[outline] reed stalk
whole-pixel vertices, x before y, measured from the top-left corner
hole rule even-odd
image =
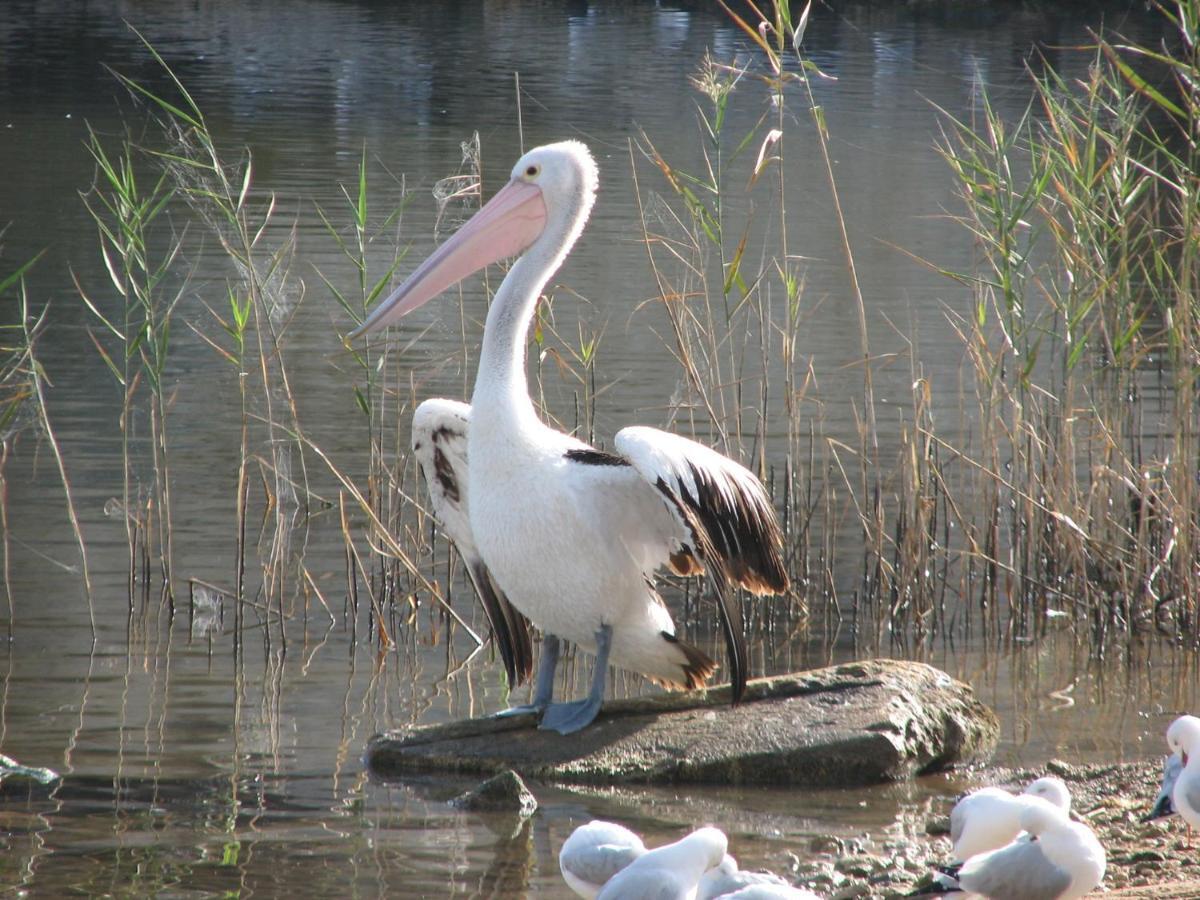
[[[83,195],[83,202],[96,225],[102,259],[121,308],[116,316],[107,311],[114,302],[92,297],[77,280],[78,294],[100,329],[88,333],[122,394],[121,430],[123,467],[122,507],[130,556],[129,583],[131,603],[136,579],[138,537],[150,542],[149,524],[157,512],[159,558],[165,598],[171,599],[172,546],[170,466],[166,393],[163,381],[169,357],[171,319],[184,290],[180,285],[172,292],[170,281],[181,246],[180,239],[168,239],[165,246],[159,244],[156,223],[174,194],[164,172],[146,186],[135,167],[135,152],[131,140],[126,137],[118,154],[110,153],[99,135],[89,129],[87,148],[97,168],[93,187]],[[146,391],[153,475],[151,492],[143,506],[132,455],[138,393]],[[151,553],[149,542],[143,548],[147,556]]]
[[[33,404],[41,431],[51,450],[63,489],[69,518],[79,552],[82,579],[87,603],[91,636],[94,645],[97,638],[94,596],[88,560],[87,547],[75,506],[66,464],[49,415],[46,390],[47,377],[37,357],[36,344],[45,327],[48,307],[44,307],[36,317],[31,315],[24,280],[19,286],[20,343],[22,347],[23,370],[28,381],[28,396]]]
[[[276,204],[273,193],[259,197],[254,190],[254,165],[248,151],[237,162],[227,162],[200,107],[159,53],[137,34],[170,83],[174,96],[169,100],[119,72],[113,75],[133,94],[161,116],[160,125],[170,144],[167,149],[146,150],[179,196],[188,203],[220,245],[235,275],[228,286],[234,330],[222,325],[235,339],[234,361],[239,366],[242,430],[237,492],[236,603],[247,603],[245,579],[246,531],[249,504],[252,422],[262,425],[265,453],[259,462],[265,530],[259,536],[261,576],[260,588],[280,627],[274,634],[269,615],[262,635],[268,650],[276,639],[286,648],[286,596],[290,588],[293,530],[300,524],[310,491],[303,446],[295,441],[297,410],[286,360],[284,336],[292,314],[290,271],[294,232],[268,247],[275,220]],[[250,396],[262,410],[251,416]],[[239,635],[244,618],[238,610]],[[298,571],[296,585],[304,584]],[[254,391],[248,386],[252,372]]]

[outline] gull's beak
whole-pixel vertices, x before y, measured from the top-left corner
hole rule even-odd
[[[346,337],[351,340],[392,323],[425,303],[462,279],[487,265],[523,252],[541,235],[547,216],[541,188],[525,181],[513,180],[503,188],[456,233],[439,247],[394,291],[377,305],[363,323]]]

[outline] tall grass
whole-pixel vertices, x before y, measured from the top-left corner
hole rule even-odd
[[[0,297],[15,289],[17,294],[17,322],[0,329],[0,527],[3,531],[3,576],[8,608],[7,634],[12,640],[16,615],[10,576],[10,537],[5,469],[17,437],[26,427],[35,427],[50,448],[64,492],[68,516],[80,555],[80,573],[86,597],[92,640],[96,641],[96,621],[93,591],[86,544],[74,501],[66,464],[47,407],[48,377],[38,358],[37,345],[46,327],[48,306],[34,314],[30,306],[24,276],[40,257],[40,253],[0,279]]]
[[[913,650],[934,638],[979,629],[997,639],[1036,637],[1059,620],[1076,624],[1101,648],[1111,634],[1136,634],[1151,626],[1197,637],[1194,601],[1197,577],[1197,436],[1195,273],[1197,71],[1194,0],[1161,9],[1178,27],[1178,40],[1163,49],[1136,47],[1098,36],[1086,80],[1071,84],[1050,68],[1029,73],[1034,102],[1018,121],[1005,121],[982,92],[978,117],[965,122],[946,113],[941,148],[964,204],[958,221],[974,240],[979,264],[971,271],[945,273],[971,290],[972,306],[946,310],[966,350],[961,422],[937,420],[915,340],[904,336],[913,382],[894,458],[880,454],[867,323],[870,300],[860,290],[829,151],[827,124],[811,85],[824,76],[803,54],[809,9],[794,20],[786,2],[747,3],[725,9],[756,46],[758,57],[737,62],[705,61],[695,81],[701,95],[697,118],[705,168],[696,174],[665,159],[647,136],[639,144],[667,191],[661,196],[637,178],[644,240],[687,389],[676,408],[692,429],[755,461],[782,506],[797,594],[827,631],[840,629],[847,611],[855,640]],[[862,390],[854,445],[823,429],[814,375],[796,356],[797,336],[808,313],[797,252],[789,246],[784,175],[789,146],[799,140],[820,153],[861,337]],[[765,109],[749,133],[726,134],[730,103],[749,99]],[[848,551],[833,539],[843,521],[857,523],[862,544]],[[786,436],[782,479],[763,446]],[[757,220],[730,221],[729,212],[748,194]],[[852,598],[838,595],[851,565],[861,573]],[[1149,387],[1170,398],[1156,409],[1145,396]],[[1150,63],[1164,76],[1157,83],[1144,74]]]
[[[254,609],[263,623],[264,642],[286,647],[286,621],[294,587],[303,583],[293,570],[292,533],[301,523],[309,492],[283,338],[294,306],[289,271],[294,243],[290,230],[277,239],[275,196],[254,192],[254,163],[248,151],[231,163],[218,145],[202,110],[162,57],[142,39],[173,92],[166,97],[118,72],[112,74],[149,109],[163,139],[158,146],[136,145],[127,138],[115,158],[104,149],[101,139],[93,134],[89,146],[98,168],[98,186],[89,197],[89,207],[100,229],[102,251],[113,285],[125,302],[121,324],[102,314],[100,305],[84,296],[88,306],[123,349],[119,360],[97,340],[96,345],[126,393],[122,427],[128,429],[139,378],[149,381],[154,453],[152,461],[160,527],[164,593],[172,598],[170,494],[171,484],[166,441],[168,413],[163,400],[171,317],[188,290],[187,274],[179,271],[184,239],[160,215],[174,204],[184,204],[208,237],[215,239],[229,265],[223,310],[205,301],[216,334],[190,323],[194,332],[235,368],[240,406],[239,460],[234,501],[235,567],[232,573],[236,642],[242,639],[246,609]],[[262,574],[252,597],[246,581],[252,482],[262,485],[258,563]],[[149,191],[140,188],[147,167],[152,173]],[[152,259],[153,247],[167,247]],[[135,358],[141,369],[129,371]]]
[[[184,288],[170,286],[181,243],[177,238],[159,248],[154,239],[157,221],[175,193],[166,172],[160,172],[146,185],[135,170],[135,149],[127,137],[118,155],[109,152],[100,136],[90,129],[87,147],[96,165],[96,183],[82,199],[97,228],[101,254],[112,288],[120,298],[117,316],[105,313],[80,284],[78,294],[100,327],[89,334],[123,398],[118,422],[122,445],[122,499],[120,504],[129,550],[128,586],[131,603],[138,580],[139,546],[144,590],[149,590],[149,567],[154,554],[153,537],[156,529],[164,597],[171,596],[172,559],[171,486],[165,377],[171,342],[171,319]],[[152,461],[151,489],[144,494],[136,472],[133,452],[139,395],[147,393]]]
[[[990,516],[981,525],[992,534],[993,556],[1012,559],[1002,581],[1015,629],[1041,631],[1050,612],[1090,623],[1096,636],[1154,626],[1195,637],[1196,542],[1198,537],[1195,367],[1200,344],[1195,322],[1194,280],[1200,259],[1195,239],[1198,203],[1194,136],[1200,104],[1194,25],[1198,6],[1190,0],[1165,11],[1180,28],[1174,56],[1099,39],[1085,80],[1070,85],[1051,69],[1031,75],[1035,105],[1016,123],[1006,123],[985,103],[979,125],[949,118],[942,150],[959,184],[965,211],[960,221],[975,235],[982,271],[959,275],[974,286],[975,308],[956,320],[974,366],[984,454],[978,461]],[[1166,64],[1166,80],[1160,91],[1131,65],[1137,59]],[[994,566],[983,593],[998,600],[1000,571]],[[1161,389],[1169,401],[1156,409],[1146,390]]]

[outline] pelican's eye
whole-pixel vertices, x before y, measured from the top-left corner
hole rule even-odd
[[[532,178],[537,176],[540,172],[540,167],[536,164],[530,164],[525,171],[526,178]]]

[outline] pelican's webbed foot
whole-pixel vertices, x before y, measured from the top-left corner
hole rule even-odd
[[[540,714],[551,706],[554,676],[559,656],[560,645],[559,638],[548,633],[543,636],[541,657],[534,694],[531,703],[511,707],[493,714],[495,718],[503,718],[526,714]]]
[[[564,735],[575,733],[593,722],[599,712],[602,698],[590,695],[586,698],[578,701],[555,703],[546,709],[538,727],[543,730],[554,730]]]
[[[575,733],[592,723],[598,714],[602,703],[611,645],[612,629],[610,625],[602,625],[595,634],[597,650],[594,673],[590,692],[586,698],[578,701],[558,703],[549,705],[543,714],[539,727],[543,730],[554,730],[564,735]]]

